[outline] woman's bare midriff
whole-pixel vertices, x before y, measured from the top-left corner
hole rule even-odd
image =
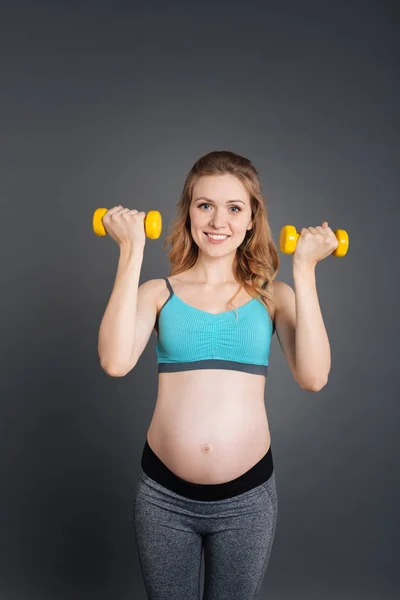
[[[271,441],[264,399],[266,377],[262,375],[223,369],[205,369],[158,374],[158,395],[151,423],[147,433],[147,440],[152,450],[174,474],[189,482],[205,484],[214,484],[226,482],[238,477],[254,466],[268,451]],[[175,293],[178,286],[178,275],[175,283],[175,277],[169,277]],[[159,305],[159,310],[169,295],[168,289]],[[242,300],[234,304],[238,306],[246,301],[242,295]]]

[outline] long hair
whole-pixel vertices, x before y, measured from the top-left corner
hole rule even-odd
[[[177,214],[167,230],[172,228],[172,232],[168,235],[163,243],[164,251],[170,243],[171,247],[168,253],[168,259],[171,265],[169,275],[174,275],[187,270],[195,264],[198,256],[198,247],[191,234],[189,212],[194,184],[201,177],[207,175],[216,175],[231,174],[237,177],[247,189],[250,194],[253,226],[251,230],[247,230],[245,238],[237,249],[233,267],[235,279],[241,284],[239,289],[229,301],[235,311],[232,301],[243,287],[251,297],[259,297],[269,312],[269,308],[265,300],[275,303],[268,289],[268,283],[276,277],[280,263],[276,245],[273,241],[271,231],[268,220],[266,202],[262,194],[262,188],[257,171],[249,159],[229,151],[213,151],[199,158],[190,170],[186,178],[180,198],[177,204]],[[250,281],[250,285],[245,282]]]

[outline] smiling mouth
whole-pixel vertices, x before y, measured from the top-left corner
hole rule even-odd
[[[210,234],[206,232],[202,232],[208,237],[215,236],[221,236],[221,239],[225,239],[231,236],[228,235],[226,234]]]

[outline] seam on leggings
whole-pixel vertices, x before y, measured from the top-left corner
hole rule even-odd
[[[259,576],[255,592],[255,594],[251,600],[257,600],[261,587],[261,583],[265,574],[265,572],[266,564],[269,559],[269,557],[271,553],[271,549],[269,548],[263,563],[263,568],[262,568],[260,576]],[[271,504],[273,505],[270,494],[269,493],[267,489],[265,487],[265,492],[268,497]]]

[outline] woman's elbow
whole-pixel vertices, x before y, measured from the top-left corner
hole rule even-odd
[[[317,392],[321,391],[322,388],[327,384],[328,380],[327,378],[323,380],[317,380],[307,385],[301,385],[302,389],[304,389],[308,391]]]
[[[121,368],[121,366],[115,365],[101,364],[102,369],[110,376],[113,377],[123,377],[125,376],[133,369],[134,365],[130,365],[129,367]]]

